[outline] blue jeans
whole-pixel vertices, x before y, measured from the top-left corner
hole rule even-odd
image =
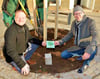
[[[71,52],[66,50],[61,53],[61,57],[65,59],[77,56],[79,56],[79,57],[83,55],[85,51],[85,48],[84,48],[74,51]],[[88,65],[89,65],[90,61],[93,60],[94,56],[96,55],[97,49],[97,47],[94,52],[91,54],[90,58],[86,60],[83,62],[83,66]]]
[[[28,50],[25,57],[25,60],[29,60],[33,54],[39,46],[40,45],[30,43],[29,47],[25,50]]]
[[[35,51],[35,50],[40,46],[35,44],[29,43],[29,47],[26,49],[27,51],[25,56],[23,60],[26,61],[29,60]],[[21,72],[21,70],[13,60],[10,64],[15,67],[18,72]],[[25,59],[26,60],[24,60],[24,59]]]

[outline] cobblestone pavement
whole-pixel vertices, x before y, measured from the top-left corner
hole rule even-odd
[[[78,70],[69,71],[71,72],[59,73],[55,73],[55,75],[44,73],[31,73],[27,76],[24,76],[13,70],[11,66],[5,62],[5,61],[1,56],[2,56],[1,54],[1,50],[0,52],[0,79],[100,79],[100,56],[99,58],[100,54],[100,46],[98,49],[98,53],[96,57],[94,59],[90,64],[89,68],[82,74],[78,74],[77,71]],[[94,13],[90,12],[88,13],[87,14],[87,15],[94,19],[95,19],[98,32],[100,32],[100,13]],[[2,19],[0,19],[0,50],[2,49],[3,41],[4,41],[3,38],[4,32],[6,29],[4,26],[3,21],[2,23]],[[70,26],[67,27],[67,25],[59,24],[59,26],[64,26],[62,27],[58,27],[61,28],[70,28]],[[48,23],[49,27],[55,25],[49,22]],[[52,16],[47,17],[51,19],[53,16],[51,17]],[[0,18],[2,18],[2,16],[0,13]],[[100,39],[100,36],[98,36],[98,39]]]

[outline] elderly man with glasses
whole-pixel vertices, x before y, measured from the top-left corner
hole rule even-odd
[[[55,45],[58,46],[56,45],[61,45],[68,41],[69,40],[74,36],[75,38],[74,42],[75,46],[73,46],[70,48],[66,50],[65,50],[61,53],[61,57],[65,59],[66,59],[73,57],[78,56],[80,57],[76,59],[79,60],[84,60],[83,65],[80,69],[79,67],[78,73],[82,73],[84,71],[85,67],[88,67],[89,65],[89,63],[92,59],[93,61],[94,56],[96,55],[97,47],[97,33],[95,25],[95,21],[92,19],[86,16],[82,8],[83,7],[77,6],[76,6],[73,11],[73,16],[74,14],[75,19],[72,23],[72,25],[71,29],[67,35],[65,37],[58,41],[55,41]]]

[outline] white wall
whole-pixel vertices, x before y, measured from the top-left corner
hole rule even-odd
[[[91,8],[91,1],[93,0],[81,0],[81,5],[87,8]]]

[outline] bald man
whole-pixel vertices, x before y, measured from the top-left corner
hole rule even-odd
[[[3,48],[4,55],[6,59],[6,61],[16,68],[16,70],[23,74],[24,75],[28,75],[30,71],[30,68],[28,63],[26,62],[29,60],[33,53],[38,47],[38,46],[39,45],[28,42],[32,37],[30,36],[28,28],[25,23],[26,23],[26,17],[25,13],[21,10],[17,10],[19,11],[16,11],[15,16],[15,20],[13,24],[9,27],[8,28],[5,33],[5,38],[4,36],[5,40],[4,49]],[[27,47],[28,45],[28,49]]]
[[[2,7],[3,17],[3,21],[5,25],[5,26],[9,27],[13,22],[15,18],[15,11],[18,10],[22,10],[22,8],[19,3],[18,0],[3,0]],[[28,18],[30,19],[31,18],[30,15],[27,3],[27,0],[20,0],[22,4],[26,10],[28,14]]]

